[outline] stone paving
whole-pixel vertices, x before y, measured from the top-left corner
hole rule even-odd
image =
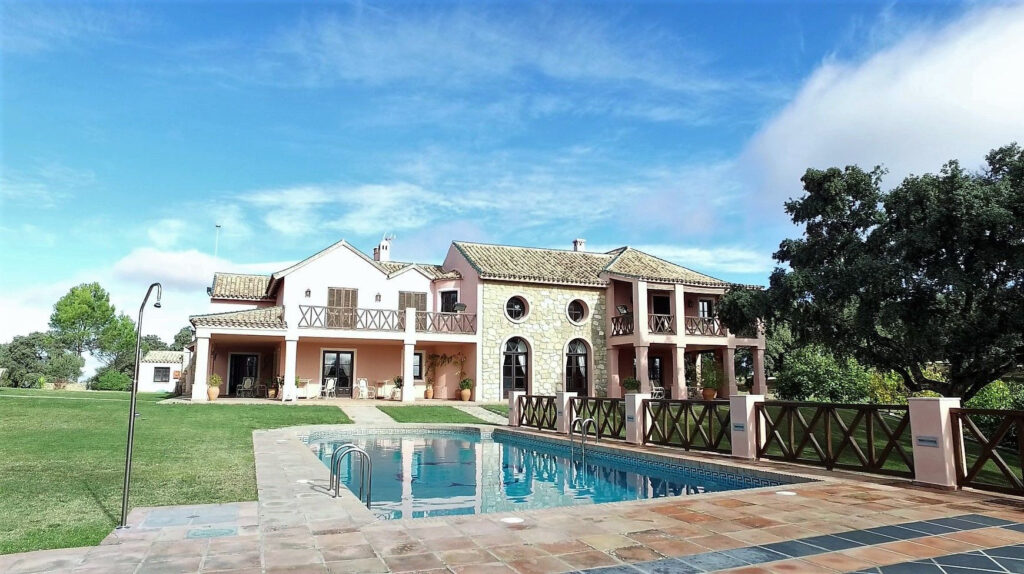
[[[737,567],[735,572],[815,572],[864,571],[967,553],[1008,552],[1000,549],[1024,544],[1024,532],[1012,525],[1024,521],[1024,504],[1018,499],[977,492],[945,492],[916,487],[905,481],[770,463],[742,463],[714,456],[715,461],[820,479],[816,482],[685,497],[507,513],[379,521],[349,493],[335,499],[325,493],[329,471],[300,440],[300,434],[330,427],[307,427],[254,432],[259,503],[133,510],[128,531],[112,533],[100,546],[0,556],[0,572],[230,572],[234,573],[335,572],[445,572],[454,574],[572,572],[601,568],[600,572],[691,572]],[[644,447],[653,452],[669,452],[677,458],[707,461],[711,456],[690,455],[670,449]],[[508,525],[500,519],[513,515],[523,522]],[[717,555],[729,556],[741,562],[715,561]],[[874,535],[849,534],[871,528]],[[959,522],[940,521],[959,516]]]

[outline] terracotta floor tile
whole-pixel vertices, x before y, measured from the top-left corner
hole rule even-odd
[[[723,498],[710,502],[717,506],[721,506],[727,508],[733,508],[749,506],[753,505],[749,502],[744,501],[737,498]]]
[[[638,542],[646,544],[646,543],[656,541],[672,540],[677,539],[676,537],[663,530],[645,530],[641,531],[628,532],[624,535],[629,538]]]
[[[393,572],[412,572],[430,569],[442,568],[444,565],[440,558],[431,553],[425,553],[423,554],[385,556],[384,561]]]
[[[454,537],[441,538],[424,541],[424,545],[431,551],[436,552],[440,551],[459,550],[477,547],[473,540],[467,537],[461,536],[452,536]]]
[[[572,553],[582,552],[591,550],[592,548],[577,540],[566,540],[556,542],[535,544],[537,547],[553,555],[558,555]]]
[[[578,538],[578,540],[598,550],[609,550],[622,547],[635,545],[636,542],[627,537],[615,534],[603,534],[599,535],[583,536]]]
[[[817,574],[824,571],[829,572],[834,571],[829,568],[823,568],[821,565],[813,564],[800,560],[795,559],[791,560],[772,563],[765,566],[772,572],[790,574]]]
[[[763,567],[755,566],[748,566],[739,568],[722,571],[723,573],[736,574],[770,574],[771,570]]]
[[[913,541],[919,544],[933,547],[945,551],[946,554],[953,554],[963,552],[971,551],[979,548],[980,546],[966,542],[938,536],[929,536],[915,539]]]
[[[634,546],[620,547],[609,551],[609,554],[624,562],[639,562],[659,559],[664,556],[648,547],[641,545]]]
[[[453,567],[452,570],[457,574],[516,574],[512,568],[500,563],[494,563],[490,564],[479,564]]]
[[[888,565],[906,562],[910,559],[907,555],[878,547],[869,546],[865,547],[852,549],[842,551],[839,553],[861,560],[878,565]]]
[[[507,564],[522,574],[543,574],[565,572],[573,570],[572,566],[558,558],[553,556],[539,557],[513,561]]]
[[[741,547],[747,545],[743,542],[722,534],[716,534],[707,536],[693,538],[688,541],[712,550],[723,550]]]
[[[486,550],[476,548],[472,549],[464,549],[439,552],[438,554],[443,562],[448,565],[462,565],[486,563],[490,563],[495,561],[495,556]]]
[[[547,555],[547,552],[537,546],[527,545],[508,545],[485,548],[492,554],[502,561],[508,561],[516,559],[536,557]]]
[[[619,563],[606,553],[595,550],[591,551],[562,555],[559,558],[574,568],[579,569],[613,565]]]
[[[881,548],[906,555],[914,559],[929,558],[949,554],[945,550],[911,541],[900,541],[878,545]]]
[[[349,574],[356,572],[370,574],[386,573],[390,571],[386,565],[380,558],[373,558],[354,560],[348,560],[326,563],[327,569],[333,574]]]
[[[729,533],[729,536],[746,543],[749,545],[758,545],[781,541],[785,539],[791,539],[792,536],[786,537],[771,533],[765,530],[756,528],[752,529],[742,530]]]
[[[737,519],[735,521],[749,528],[765,528],[773,526],[777,526],[781,524],[780,522],[760,516],[752,516]]]
[[[872,566],[873,564],[864,560],[848,555],[840,553],[826,553],[828,554],[815,555],[803,557],[802,560],[814,564],[835,570],[846,572],[857,570],[866,567]]]
[[[665,556],[672,557],[686,556],[705,552],[709,549],[689,541],[679,540],[665,540],[663,541],[652,541],[647,544],[648,547]]]

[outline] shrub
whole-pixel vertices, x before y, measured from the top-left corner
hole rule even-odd
[[[640,384],[639,380],[633,377],[628,377],[622,381],[622,385],[625,390],[630,391],[637,392],[640,388]]]
[[[902,377],[892,371],[884,372],[874,370],[869,373],[868,390],[868,399],[871,403],[878,404],[906,404],[908,396]]]
[[[869,397],[870,379],[867,371],[853,359],[838,359],[831,354],[816,346],[809,346],[790,353],[776,379],[775,389],[780,398],[787,400],[815,400],[840,403],[858,403],[867,401]]]
[[[132,384],[132,380],[127,374],[114,370],[106,370],[100,374],[92,385],[92,389],[99,390],[122,391],[130,390]]]
[[[1017,383],[1010,383],[1000,380],[996,380],[982,388],[975,396],[965,403],[965,407],[975,409],[1014,410],[1024,409],[1024,385]],[[992,436],[1002,422],[1002,417],[996,416],[972,415],[971,419],[988,438],[992,438]],[[1016,445],[1017,429],[1013,425],[1003,438],[1003,443]],[[965,436],[972,436],[965,429]]]
[[[473,390],[473,380],[469,378],[465,378],[460,381],[459,386],[460,390]]]
[[[402,388],[404,380],[402,376],[398,375],[393,378],[393,383],[395,388]]]

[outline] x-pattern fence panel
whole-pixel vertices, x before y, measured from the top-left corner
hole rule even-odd
[[[688,450],[698,450],[731,453],[731,430],[730,407],[727,401],[675,400],[644,400],[643,409],[647,431],[644,437],[644,443],[681,447]]]
[[[539,429],[556,430],[556,405],[554,396],[534,395],[523,395],[518,398],[519,420],[519,426],[534,427]]]
[[[908,407],[904,405],[884,405],[767,401],[756,405],[757,420],[764,425],[764,433],[761,437],[761,424],[757,424],[758,457],[822,466],[830,470],[836,468],[900,476],[914,477],[914,472]]]
[[[723,324],[719,319],[712,317],[686,317],[685,322],[686,334],[690,335],[709,336],[726,336],[726,331]]]
[[[1024,459],[1024,441],[1020,441],[1024,433],[1024,411],[950,408],[958,486],[976,488],[1020,495],[1024,495],[1024,477],[1021,472]]]
[[[311,306],[300,306],[300,315],[299,328],[319,328],[361,330],[384,331],[402,331],[405,327],[405,314],[395,310],[381,309],[368,309],[341,307]]]
[[[625,439],[625,404],[624,399],[588,397],[575,397],[571,399],[570,405],[574,419],[582,419],[593,418],[596,426],[587,428],[587,433],[602,438]]]
[[[419,311],[417,314],[417,331],[446,333],[471,334],[476,333],[476,315],[464,313],[429,312]]]

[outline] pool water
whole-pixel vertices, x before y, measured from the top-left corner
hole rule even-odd
[[[514,511],[687,495],[783,484],[767,478],[707,470],[696,466],[671,465],[627,459],[589,449],[585,461],[581,460],[578,445],[573,455],[567,446],[547,443],[507,434],[481,435],[475,432],[413,432],[404,433],[335,435],[307,440],[312,450],[327,466],[335,447],[351,442],[366,450],[372,461],[373,477],[371,510],[381,518],[392,519]],[[358,491],[360,471],[358,457],[348,457],[342,465],[341,480],[353,492]]]

